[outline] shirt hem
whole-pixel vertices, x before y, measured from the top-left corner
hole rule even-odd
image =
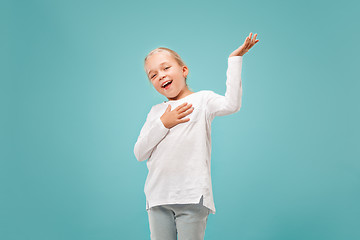
[[[203,206],[204,206],[209,209],[209,213],[214,214],[216,213],[215,207],[213,206],[209,206],[209,204],[207,204],[207,196],[206,196],[203,194],[201,194],[199,198],[198,196],[195,201],[194,198],[183,199],[179,200],[164,200],[154,201],[150,204],[147,199],[146,202],[146,210],[148,211],[150,208],[161,205],[178,204],[196,204],[200,203],[201,199],[202,196],[203,198]]]

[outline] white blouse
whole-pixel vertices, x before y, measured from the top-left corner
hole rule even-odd
[[[166,204],[181,204],[198,203],[203,195],[203,205],[210,209],[210,213],[215,214],[215,207],[213,197],[211,177],[211,123],[215,116],[220,116],[232,114],[240,110],[242,93],[241,79],[242,61],[242,56],[233,56],[228,58],[228,64],[225,96],[220,95],[208,90],[204,90],[190,94],[183,98],[178,100],[165,101],[152,107],[142,128],[140,134],[134,147],[134,153],[138,161],[142,161],[147,160],[148,174],[145,184],[144,190],[146,197],[146,210],[154,206]],[[191,103],[194,108],[193,112],[185,117],[191,118],[188,122],[178,124],[170,129],[166,128],[160,119],[169,104],[171,104],[171,111],[184,102]]]

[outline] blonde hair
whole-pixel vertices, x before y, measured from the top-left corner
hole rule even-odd
[[[159,47],[155,49],[154,49],[145,57],[144,62],[144,70],[146,71],[145,65],[148,58],[155,53],[162,52],[166,52],[171,55],[170,56],[174,58],[175,60],[181,67],[186,66],[185,62],[182,59],[179,55],[179,54],[172,50],[168,48],[164,47]],[[185,83],[187,79],[187,75],[185,78]],[[187,86],[187,83],[186,84]]]

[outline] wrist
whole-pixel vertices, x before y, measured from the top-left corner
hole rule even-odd
[[[230,57],[228,58],[236,56],[241,56],[241,57],[245,54],[240,54],[234,55],[236,54],[232,54],[228,56]]]
[[[167,122],[163,120],[161,116],[160,119],[162,123],[165,128],[170,129],[167,123],[165,123]]]
[[[230,54],[229,57],[238,56],[242,56],[247,52],[241,52],[236,54],[234,53]]]

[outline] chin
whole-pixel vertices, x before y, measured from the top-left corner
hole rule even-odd
[[[171,98],[172,98],[172,99],[177,97],[180,93],[180,91],[179,91],[175,93],[170,95],[171,94],[167,94],[166,97]]]

